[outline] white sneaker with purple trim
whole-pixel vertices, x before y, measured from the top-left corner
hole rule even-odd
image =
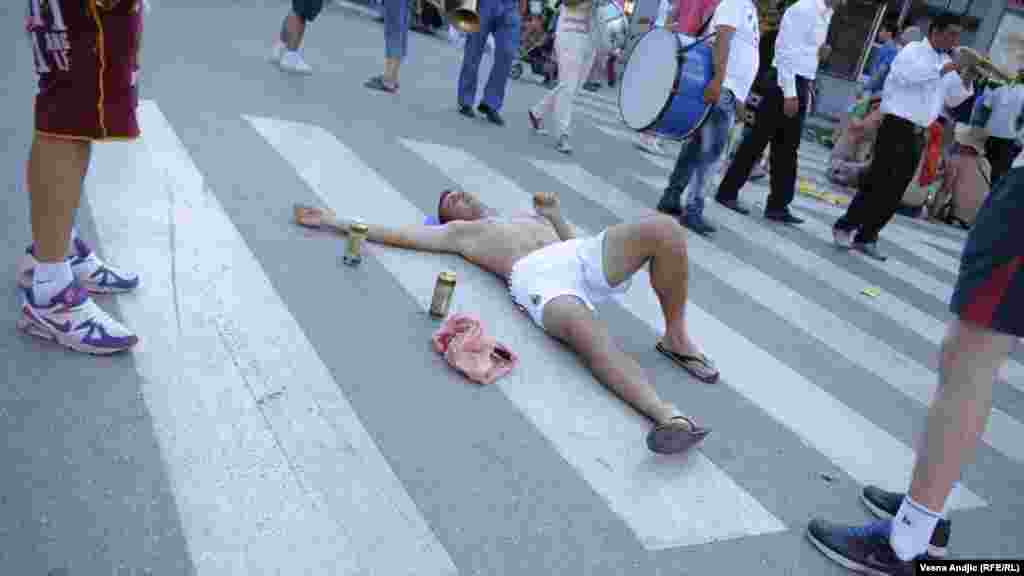
[[[52,341],[76,351],[99,355],[111,354],[130,349],[138,342],[138,337],[96,305],[87,292],[76,279],[71,284],[59,292],[48,304],[40,305],[34,302],[32,287],[22,289],[22,310],[17,325],[20,330],[45,340]]]

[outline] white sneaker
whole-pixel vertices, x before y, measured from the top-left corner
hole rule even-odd
[[[271,52],[268,58],[269,62],[279,65],[286,50],[286,45],[278,39],[274,44]]]
[[[76,280],[60,292],[48,304],[34,303],[32,288],[23,289],[21,312],[17,325],[20,330],[45,340],[52,341],[76,351],[99,355],[110,354],[130,349],[137,344],[139,338],[95,304],[85,289],[81,288]]]
[[[312,69],[303,59],[298,51],[285,51],[280,61],[279,65],[284,71],[307,75],[312,73]]]
[[[101,260],[91,248],[82,239],[76,239],[74,253],[67,258],[74,276],[78,283],[89,292],[95,294],[106,294],[130,292],[139,286],[139,278],[136,274],[120,269]],[[38,261],[34,256],[33,247],[29,246],[23,255],[18,267],[17,278],[18,285],[25,290],[32,287],[34,271]]]

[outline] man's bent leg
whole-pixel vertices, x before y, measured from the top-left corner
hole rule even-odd
[[[714,382],[719,375],[711,363],[700,351],[690,338],[685,321],[685,308],[688,292],[688,256],[684,228],[671,217],[658,215],[630,223],[624,223],[608,228],[605,235],[604,258],[604,270],[609,285],[615,287],[630,278],[645,264],[649,262],[651,283],[661,305],[666,329],[660,345],[686,362],[685,366],[689,372],[703,381]]]

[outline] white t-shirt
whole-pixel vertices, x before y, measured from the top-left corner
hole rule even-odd
[[[759,26],[756,8],[751,0],[722,0],[716,9],[709,26],[709,33],[722,25],[735,28],[727,62],[726,76],[723,82],[723,87],[731,90],[740,102],[745,101],[754,82],[759,65]]]
[[[1001,86],[993,90],[987,90],[983,96],[983,105],[990,107],[992,111],[986,126],[991,136],[1002,139],[1015,140],[1024,137],[1024,85],[1014,85],[1010,86]]]

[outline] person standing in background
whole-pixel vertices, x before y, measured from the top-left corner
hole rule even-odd
[[[767,219],[788,224],[799,224],[803,221],[791,213],[788,208],[795,194],[798,163],[798,149],[802,139],[803,123],[809,107],[810,94],[819,64],[828,55],[827,36],[834,9],[843,5],[846,0],[800,0],[784,11],[775,46],[775,56],[772,70],[768,72],[762,101],[758,104],[757,120],[750,136],[743,140],[718,189],[716,202],[741,214],[748,214],[749,210],[738,203],[738,195],[768,143],[772,144],[770,179],[771,191],[767,199],[764,214]]]
[[[709,235],[716,229],[704,219],[704,196],[709,177],[723,152],[736,117],[738,103],[745,101],[755,78],[759,63],[759,25],[756,8],[751,0],[722,0],[715,11],[710,24],[715,33],[712,56],[714,73],[704,92],[704,102],[711,106],[706,121],[682,146],[667,186],[657,206],[657,211],[678,216],[683,225],[702,235]],[[691,193],[684,209],[680,199],[688,187]]]
[[[314,21],[323,8],[323,0],[292,0],[292,7],[282,23],[279,38],[274,44],[271,55],[271,60],[285,71],[302,74],[312,74],[312,69],[305,61],[299,51],[303,41],[307,23]]]
[[[78,235],[74,224],[94,141],[136,139],[141,135],[136,117],[139,37],[143,15],[140,0],[106,0],[102,3],[76,0],[27,0],[29,8],[26,24],[38,80],[34,109],[34,135],[26,169],[33,242],[26,250],[16,273],[21,295],[21,314],[17,322],[19,330],[77,351],[95,354],[109,354],[131,349],[139,338],[95,304],[89,293],[126,292],[138,287],[139,277],[104,263]]]
[[[521,15],[527,12],[527,0],[480,0],[477,7],[480,20],[480,31],[469,34],[465,43],[463,60],[457,87],[458,113],[471,118],[475,117],[473,106],[476,100],[479,67],[489,37],[494,37],[494,59],[484,93],[484,97],[477,109],[482,114],[493,124],[503,126],[504,121],[500,114],[513,60],[516,56],[520,45]]]
[[[878,260],[886,260],[877,247],[878,234],[900,207],[902,198],[913,178],[922,154],[925,130],[938,118],[944,105],[956,104],[948,98],[951,83],[962,84],[961,95],[973,93],[958,73],[960,66],[951,60],[949,53],[959,42],[962,26],[957,16],[942,14],[932,20],[927,39],[908,44],[896,55],[884,86],[881,108],[883,118],[872,152],[873,161],[857,193],[844,214],[832,225],[835,244],[844,249],[855,248]]]
[[[569,141],[574,101],[584,80],[584,74],[591,67],[601,40],[599,9],[600,0],[587,0],[571,6],[563,1],[557,25],[555,43],[558,61],[558,83],[537,102],[527,113],[534,133],[545,134],[543,119],[552,113],[555,117],[558,131],[556,150],[568,155],[573,151]]]
[[[399,89],[399,71],[401,63],[407,53],[410,12],[409,0],[383,0],[385,43],[385,70],[383,75],[375,76],[363,83],[368,88],[396,94]]]
[[[991,164],[993,185],[1008,171],[1014,159],[1021,151],[1021,141],[1024,136],[1024,86],[1019,82],[986,90],[982,97],[977,123],[985,128],[989,136],[985,146],[985,155]]]

